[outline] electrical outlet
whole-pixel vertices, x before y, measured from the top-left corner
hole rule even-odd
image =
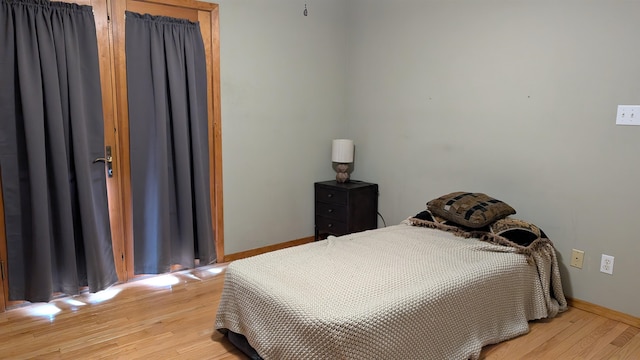
[[[614,257],[609,255],[603,254],[602,254],[600,270],[601,272],[613,275],[614,260]]]
[[[640,125],[640,106],[636,105],[618,105],[616,117],[616,125]]]
[[[575,249],[572,249],[572,252],[570,265],[574,267],[582,269],[583,265],[584,255],[584,251]]]

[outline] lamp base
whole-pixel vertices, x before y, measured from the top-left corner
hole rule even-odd
[[[350,174],[349,176],[348,169],[349,168],[348,164],[340,163],[336,165],[336,170],[337,172],[336,177],[336,181],[339,183],[345,183],[349,182]]]

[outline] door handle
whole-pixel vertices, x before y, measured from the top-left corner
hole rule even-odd
[[[94,159],[93,163],[102,162],[106,163],[108,177],[112,177],[113,175],[113,170],[112,163],[113,161],[111,153],[111,146],[106,146],[105,157],[98,158]]]

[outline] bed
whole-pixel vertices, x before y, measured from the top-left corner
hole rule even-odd
[[[566,308],[555,252],[550,240],[539,238],[527,245],[511,244],[484,228],[459,227],[413,217],[397,225],[338,237],[260,255],[230,263],[226,271],[225,282],[214,326],[253,359],[477,359],[483,346],[503,341],[528,332],[528,321],[555,316]]]

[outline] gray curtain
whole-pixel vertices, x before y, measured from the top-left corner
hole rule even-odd
[[[0,162],[4,199],[8,257],[9,297],[13,300],[48,301],[54,292],[77,294],[81,286],[87,286],[93,292],[103,289],[117,281],[113,257],[107,200],[104,165],[92,160],[104,156],[103,117],[95,25],[91,7],[34,0],[0,0]]]
[[[207,87],[204,47],[199,24],[180,19],[126,12],[126,47],[133,213],[134,261],[136,274],[147,274],[169,272],[172,265],[179,265],[183,268],[193,268],[197,258],[202,265],[212,263],[216,258],[211,217],[209,178]]]

